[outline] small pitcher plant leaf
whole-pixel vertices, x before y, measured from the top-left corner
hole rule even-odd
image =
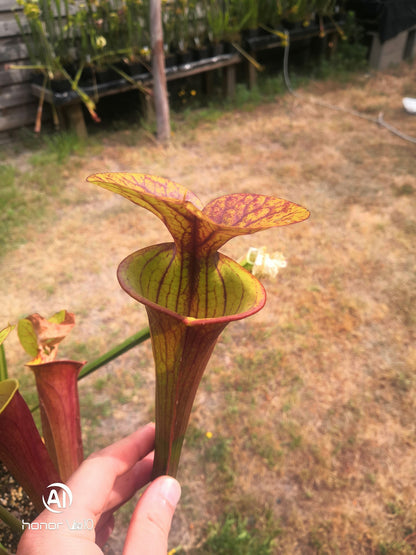
[[[57,324],[61,324],[65,323],[68,319],[68,318],[74,322],[74,318],[73,314],[68,313],[65,309],[62,310],[54,314],[52,317],[48,318],[48,322]]]
[[[33,358],[36,358],[38,354],[38,345],[37,336],[32,323],[30,320],[25,318],[20,320],[17,325],[17,331],[20,343],[27,354]]]
[[[53,361],[56,357],[59,343],[65,338],[75,325],[75,318],[73,314],[63,310],[53,315],[50,319],[46,319],[36,313],[18,321],[18,334],[20,342],[25,350],[33,359],[29,364],[38,364]]]
[[[0,345],[2,345],[10,333],[16,327],[13,325],[9,324],[7,327],[1,330],[0,331]]]
[[[173,243],[165,243],[144,248],[130,255],[118,267],[118,277],[121,287],[131,296],[145,305],[148,315],[156,373],[156,433],[153,477],[163,474],[176,475],[183,441],[197,388],[219,335],[228,323],[255,314],[264,306],[266,295],[262,284],[238,263],[217,251],[228,241],[234,237],[303,221],[309,217],[309,211],[295,203],[283,199],[257,194],[231,194],[214,200],[204,207],[199,199],[184,187],[164,178],[134,173],[101,173],[89,177],[88,181],[121,195],[138,205],[149,210],[163,221],[173,238]]]
[[[7,363],[4,346],[3,344],[6,339],[10,333],[16,327],[10,324],[5,328],[0,331],[0,381],[8,379],[8,372]]]

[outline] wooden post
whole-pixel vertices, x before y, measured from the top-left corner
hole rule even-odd
[[[150,27],[152,55],[152,69],[154,85],[153,90],[156,116],[157,134],[158,140],[164,143],[170,142],[170,130],[169,107],[167,91],[165,68],[165,62],[163,48],[163,35],[161,11],[161,0],[150,0]]]
[[[84,117],[82,109],[81,103],[67,105],[64,109],[65,117],[67,118],[69,129],[73,129],[78,137],[81,139],[87,139],[88,134]]]
[[[225,94],[227,98],[233,99],[235,98],[236,90],[236,65],[230,65],[225,68]]]

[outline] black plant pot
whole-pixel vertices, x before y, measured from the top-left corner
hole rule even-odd
[[[224,54],[235,54],[236,52],[236,50],[232,43],[227,41],[225,42],[224,43]]]
[[[33,72],[32,74],[31,72],[30,79],[31,83],[41,86],[43,85],[45,77],[43,73],[39,72]]]
[[[165,55],[165,67],[167,68],[171,68],[177,65],[178,63],[178,56],[174,53],[169,53]]]
[[[178,60],[180,65],[190,64],[191,63],[193,58],[192,51],[190,50],[182,52],[181,51],[178,55]]]
[[[248,40],[255,38],[258,38],[256,37],[260,36],[261,32],[259,28],[251,28],[247,29],[243,29],[242,31],[242,35],[243,39]]]
[[[119,69],[127,75],[131,77],[134,77],[148,72],[147,68],[139,61],[134,61],[136,62],[122,62],[115,67],[119,67]],[[121,77],[120,74],[119,77]]]
[[[79,81],[79,85],[82,87],[89,87],[93,86],[96,81],[95,76],[95,74],[93,68],[89,67],[84,67],[81,74]]]
[[[122,79],[121,78],[121,76],[114,70],[110,68],[108,68],[96,72],[96,77],[97,83],[102,84],[108,83]]]
[[[302,29],[302,22],[300,21],[295,21],[283,20],[282,23],[284,29],[292,31],[297,31]]]
[[[64,65],[64,69],[65,71],[73,80],[76,75],[78,70],[78,66],[74,63],[68,63]]]
[[[212,43],[210,47],[210,54],[212,57],[216,57],[221,55],[224,54],[224,43],[222,42],[215,42],[217,43]]]
[[[194,61],[198,61],[206,59],[209,57],[209,46],[205,46],[200,48],[196,48],[192,50],[193,59]]]
[[[55,93],[63,93],[68,92],[72,89],[71,84],[67,79],[63,78],[57,78],[51,80],[51,90]]]

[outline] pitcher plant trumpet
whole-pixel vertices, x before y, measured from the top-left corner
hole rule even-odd
[[[159,217],[172,235],[173,243],[164,243],[144,248],[130,255],[118,266],[118,277],[121,287],[132,297],[144,305],[148,315],[156,374],[156,433],[153,477],[163,474],[176,475],[182,446],[193,403],[199,383],[219,335],[229,322],[245,318],[257,312],[264,306],[266,295],[262,284],[238,263],[218,251],[227,241],[237,236],[303,221],[310,215],[308,210],[290,201],[265,195],[240,193],[223,196],[210,202],[204,208],[198,197],[184,187],[165,178],[133,173],[101,173],[89,176],[88,181],[123,196]]]

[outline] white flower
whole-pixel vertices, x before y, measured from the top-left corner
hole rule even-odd
[[[251,271],[253,275],[260,277],[270,277],[275,278],[279,271],[279,269],[287,266],[287,262],[283,254],[279,252],[273,253],[273,255],[269,255],[266,251],[266,247],[258,248],[251,247],[246,256],[247,261],[252,267]]]

